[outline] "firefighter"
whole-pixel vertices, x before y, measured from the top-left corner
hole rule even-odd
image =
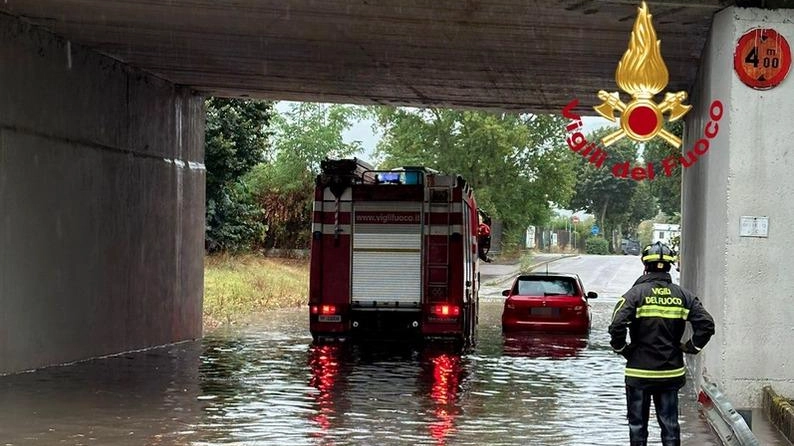
[[[661,429],[662,446],[680,446],[680,429],[678,419],[678,391],[686,383],[683,353],[696,354],[707,344],[715,330],[713,319],[693,293],[673,283],[669,271],[675,260],[675,252],[663,243],[657,242],[643,249],[641,258],[646,271],[619,300],[615,308],[609,330],[612,350],[626,358],[625,383],[630,441],[631,446],[645,446],[647,441],[650,404],[653,400],[658,423]],[[691,338],[681,343],[687,321],[691,323],[692,331]],[[627,343],[627,331],[631,341]]]
[[[491,235],[491,230],[489,224],[491,219],[486,216],[483,211],[479,211],[478,240],[478,254],[479,258],[487,263],[491,263],[492,259],[487,255],[490,249]]]

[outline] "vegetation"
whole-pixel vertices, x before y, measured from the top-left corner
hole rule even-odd
[[[313,200],[314,179],[319,172],[321,161],[327,157],[338,158],[349,157],[362,149],[360,141],[345,142],[342,135],[364,111],[358,107],[309,103],[294,103],[285,113],[274,116],[272,123],[272,151],[268,153],[266,161],[255,166],[244,181],[263,213],[263,223],[268,227],[263,248],[308,248]]]
[[[205,328],[213,328],[222,324],[232,324],[240,322],[242,317],[249,314],[278,308],[295,307],[307,303],[306,292],[308,280],[308,263],[304,260],[269,259],[256,255],[246,254],[233,256],[224,254],[205,257],[204,315]]]
[[[608,242],[605,238],[601,237],[591,237],[586,240],[585,245],[585,252],[588,254],[604,255],[609,254]]]
[[[565,124],[561,117],[546,115],[525,115],[439,109],[415,109],[380,107],[372,111],[385,136],[378,144],[377,154],[384,159],[381,167],[388,168],[407,165],[422,165],[444,172],[459,174],[475,188],[479,205],[494,218],[503,222],[505,230],[503,240],[507,249],[522,240],[525,228],[531,224],[543,224],[552,216],[551,207],[555,204],[566,206],[572,194],[575,181],[575,166],[579,160],[564,145]]]
[[[680,214],[681,206],[681,169],[680,167],[673,170],[671,176],[666,176],[663,171],[657,173],[656,177],[650,184],[651,193],[657,200],[661,211],[668,215],[673,215]],[[680,156],[680,150],[672,146],[660,138],[656,138],[646,143],[645,147],[644,158],[660,166],[662,160],[668,157],[676,157]],[[677,121],[666,124],[666,128],[672,133],[682,138],[683,130],[683,121]]]
[[[206,100],[205,163],[207,171],[206,190],[206,223],[205,246],[208,252],[225,251],[240,251],[252,248],[264,235],[266,227],[262,221],[262,210],[254,202],[253,197],[241,178],[257,164],[263,161],[269,142],[268,124],[273,114],[271,102],[234,99],[211,98]]]
[[[534,263],[534,254],[528,251],[522,254],[519,261],[520,267],[520,273],[528,273],[532,271]]]
[[[576,185],[575,192],[570,204],[574,209],[587,211],[595,216],[602,232],[606,234],[626,220],[630,210],[630,204],[637,188],[637,181],[615,177],[607,168],[598,168],[589,163],[581,163],[578,167],[579,179]],[[629,140],[624,138],[609,148],[610,158],[614,160],[625,160],[632,164],[637,162],[637,149],[635,144]],[[596,131],[587,138],[591,141],[597,141],[607,134],[613,132],[612,128],[605,128]]]

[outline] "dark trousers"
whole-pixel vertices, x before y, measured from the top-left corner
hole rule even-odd
[[[662,446],[680,446],[680,428],[678,420],[678,389],[645,389],[633,387],[626,385],[627,407],[627,416],[630,432],[630,446],[645,446],[647,441],[650,404],[653,399],[657,419],[661,430]]]

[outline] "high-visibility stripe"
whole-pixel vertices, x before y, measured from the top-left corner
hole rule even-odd
[[[683,376],[686,374],[685,366],[678,369],[659,371],[661,370],[651,370],[631,368],[625,368],[625,375],[630,377],[643,378],[658,379],[673,378]]]
[[[613,321],[617,313],[622,307],[625,302],[625,298],[621,296],[613,311],[612,317]]]
[[[656,317],[670,319],[682,319],[686,320],[690,311],[684,307],[672,306],[648,305],[644,305],[636,309],[636,318],[647,317]]]
[[[675,262],[676,258],[677,257],[667,255],[651,254],[643,257],[642,256],[642,260],[643,262],[650,261],[658,261]]]

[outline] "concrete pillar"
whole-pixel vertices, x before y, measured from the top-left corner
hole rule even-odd
[[[791,271],[794,234],[787,225],[794,220],[794,207],[790,203],[794,190],[794,179],[789,175],[794,163],[794,154],[791,144],[794,134],[791,118],[794,114],[794,72],[776,88],[764,91],[754,90],[742,83],[733,69],[733,53],[739,37],[751,28],[774,28],[794,45],[794,11],[729,8],[715,15],[709,41],[700,66],[699,83],[690,102],[696,107],[687,118],[684,150],[688,151],[703,137],[709,122],[709,106],[715,99],[723,102],[724,115],[719,122],[719,134],[710,141],[708,153],[684,171],[683,188],[682,261],[681,284],[695,290],[715,319],[717,332],[707,349],[693,362],[696,369],[726,392],[735,407],[760,407],[763,385],[770,384],[782,394],[794,395],[794,327],[794,275]],[[768,238],[740,237],[741,216],[769,216]]]
[[[0,239],[0,374],[7,373],[200,337],[203,278],[203,237],[204,231],[203,100],[192,93],[0,13]]]

